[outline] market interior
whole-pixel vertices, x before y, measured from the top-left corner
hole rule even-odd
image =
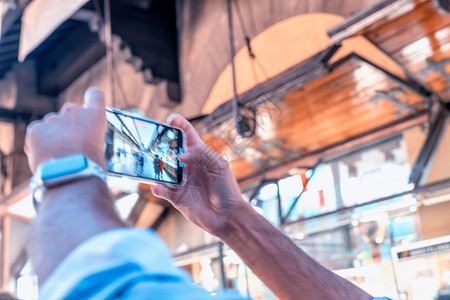
[[[0,66],[0,241],[1,290],[10,292],[21,299],[35,299],[36,281],[25,248],[29,224],[35,215],[28,186],[31,175],[23,149],[26,126],[69,101],[82,104],[84,91],[93,84],[105,90],[108,105],[141,117],[164,122],[169,113],[176,112],[190,119],[206,144],[228,161],[245,198],[255,209],[319,262],[370,293],[398,299],[447,299],[450,295],[450,154],[450,5],[448,0],[277,1],[253,0],[198,1],[194,0],[91,0],[54,1],[36,0],[2,0],[1,7]],[[107,179],[121,217],[137,228],[153,228],[165,241],[179,266],[187,270],[197,282],[209,290],[229,287],[255,299],[274,299],[273,295],[233,251],[217,239],[191,224],[166,201],[153,196],[147,183],[112,177]],[[173,132],[155,125],[130,123],[110,115],[110,134],[105,146],[108,162],[115,173],[125,171],[171,182],[176,181],[178,143]]]

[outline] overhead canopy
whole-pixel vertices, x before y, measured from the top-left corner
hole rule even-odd
[[[82,7],[90,0],[72,0],[68,1],[64,0],[34,0],[25,8],[22,19],[22,25],[19,52],[19,61],[21,62],[59,27],[63,23],[77,12]]]
[[[325,60],[332,52],[320,54],[253,88],[238,98],[247,109],[256,109],[257,130],[255,136],[246,139],[239,136],[234,128],[231,111],[231,102],[225,103],[197,126],[205,142],[228,159],[235,175],[242,184],[261,179],[286,175],[291,168],[298,167],[298,161],[303,162],[305,166],[312,166],[332,148],[338,148],[345,143],[355,149],[357,139],[369,142],[397,134],[408,127],[428,121],[428,112],[433,103],[448,101],[450,88],[448,77],[450,15],[439,14],[430,1],[396,1],[386,0],[383,5],[350,18],[328,33],[336,44],[356,35],[362,35],[390,57],[406,71],[407,77],[402,78],[388,71],[390,66],[372,62],[370,53],[362,57],[354,53],[338,60]],[[385,10],[386,4],[408,4],[401,10]],[[372,16],[382,13],[376,19]]]
[[[301,78],[307,79],[314,75],[309,71],[283,86],[276,87],[274,91],[281,89],[282,99],[275,97],[257,107],[257,131],[254,137],[247,139],[239,137],[234,129],[234,120],[226,121],[214,129],[204,133],[202,137],[207,144],[229,159],[234,173],[241,181],[262,174],[268,175],[268,171],[278,166],[287,165],[296,160],[325,150],[369,133],[381,132],[389,125],[397,124],[401,121],[416,120],[408,125],[417,124],[426,120],[426,116],[420,113],[429,107],[429,100],[417,90],[408,86],[377,66],[355,54],[352,54],[328,67],[329,72],[304,85],[301,84]],[[268,98],[277,93],[266,93]],[[393,133],[385,130],[383,134]],[[245,100],[246,93],[241,97]],[[293,84],[296,80],[299,84]]]

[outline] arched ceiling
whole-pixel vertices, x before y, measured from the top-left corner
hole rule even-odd
[[[197,116],[201,111],[207,98],[221,73],[229,62],[229,46],[226,1],[186,0],[180,3],[179,10],[183,16],[179,23],[180,68],[182,91],[182,103],[175,108],[177,112],[189,117]],[[335,1],[321,0],[285,0],[281,1],[271,0],[247,0],[243,1],[233,1],[233,20],[235,36],[234,42],[236,50],[242,48],[245,44],[244,34],[252,39],[273,25],[295,16],[313,14],[333,14],[345,18],[362,10],[366,9],[379,2],[379,0],[362,0],[358,1],[346,0]]]
[[[295,16],[282,21],[270,27],[251,40],[251,47],[256,57],[255,61],[250,58],[247,47],[241,48],[235,55],[237,90],[238,94],[245,92],[264,81],[279,74],[331,46],[332,42],[327,33],[328,30],[342,22],[344,18],[333,14],[315,13]],[[342,46],[329,62],[335,62],[353,52],[358,54],[385,68],[392,73],[404,78],[403,70],[391,59],[362,36],[357,36],[344,41]],[[232,98],[232,85],[231,64],[228,64],[219,76],[210,93],[202,110],[202,114],[210,114],[219,106]]]

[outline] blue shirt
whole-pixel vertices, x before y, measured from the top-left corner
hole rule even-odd
[[[41,288],[40,299],[109,299],[113,298],[130,299],[225,299],[245,299],[232,291],[221,291],[213,295],[195,284],[188,273],[184,270],[174,265],[173,259],[163,241],[152,231],[127,228],[122,228],[108,231],[93,237],[84,242],[71,252],[54,271]]]

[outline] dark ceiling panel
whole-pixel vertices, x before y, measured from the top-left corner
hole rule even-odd
[[[143,77],[148,83],[156,83],[163,80],[168,80],[172,91],[177,91],[170,97],[176,101],[180,101],[179,90],[178,51],[177,38],[175,1],[137,0],[132,2],[124,1],[111,1],[111,19],[112,33],[119,36],[122,42],[121,47],[128,47],[134,57],[138,57],[142,60],[141,71],[152,75]],[[37,61],[38,87],[39,93],[49,96],[56,96],[106,54],[105,46],[99,41],[98,33],[90,31],[87,23],[70,19],[65,22],[55,31],[28,57]],[[98,1],[97,8],[92,1],[87,3],[83,9],[103,13],[102,1]],[[2,53],[0,48],[0,60]]]
[[[20,15],[14,13],[13,16],[9,15],[7,19],[2,23],[8,26],[2,29],[2,35],[0,41],[0,79],[4,77],[6,73],[10,70],[12,66],[18,59],[18,51],[19,47],[20,35],[21,22]],[[15,20],[10,20],[11,16],[15,18]]]
[[[68,20],[42,44],[33,53],[31,57],[36,59],[37,65],[38,90],[40,94],[51,96],[57,96],[60,92],[66,88],[77,78],[104,56],[106,52],[105,47],[99,40],[97,33],[92,32],[86,23],[72,20]]]
[[[178,51],[175,1],[161,1],[154,1],[147,10],[117,2],[112,2],[111,10],[112,28],[113,33],[119,35],[125,44],[130,47],[133,55],[140,57],[143,61],[142,69],[150,69],[155,81],[164,79],[174,82],[179,82],[178,61]]]

